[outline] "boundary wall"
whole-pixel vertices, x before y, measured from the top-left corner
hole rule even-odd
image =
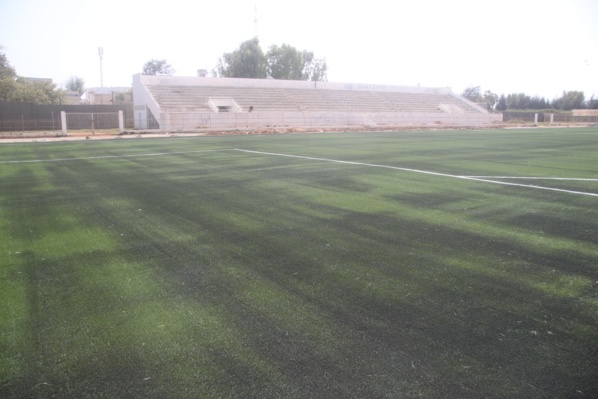
[[[193,77],[175,77],[151,76],[138,74],[133,76],[134,115],[135,129],[185,130],[208,129],[234,129],[274,127],[310,127],[375,126],[411,126],[443,124],[461,126],[483,125],[502,121],[502,114],[490,114],[484,109],[453,93],[449,87],[437,88],[347,83],[279,80]],[[475,108],[480,113],[454,113],[440,112],[436,113],[414,112],[300,112],[277,112],[271,111],[251,112],[204,112],[162,111],[160,106],[147,87],[148,86],[196,86],[252,88],[272,88],[392,92],[449,95]]]
[[[160,129],[165,130],[225,129],[229,128],[242,129],[251,129],[269,127],[290,127],[295,128],[306,127],[315,128],[320,127],[365,126],[369,127],[382,126],[398,126],[445,125],[466,126],[490,124],[502,122],[502,114],[478,114],[474,113],[462,114],[402,112],[363,113],[353,112],[274,112],[208,113],[171,112],[162,114]]]
[[[125,128],[133,128],[134,124],[133,115],[133,104],[130,103],[117,105],[59,104],[37,104],[29,102],[10,102],[0,101],[0,131],[38,131],[42,130],[61,131],[61,112],[74,113],[94,113],[115,112],[122,111],[124,116]],[[73,122],[73,128],[77,129],[82,128],[86,128],[86,124],[79,127]]]

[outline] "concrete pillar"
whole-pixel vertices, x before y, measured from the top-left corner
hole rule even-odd
[[[65,111],[61,111],[61,119],[62,131],[64,135],[67,135],[67,128],[66,117],[66,113]]]
[[[119,133],[123,133],[124,131],[124,126],[123,111],[121,110],[118,111]]]
[[[538,113],[535,113],[534,116],[534,124],[537,124],[538,122]]]
[[[554,113],[551,113],[550,116],[550,124],[553,124],[554,122]]]

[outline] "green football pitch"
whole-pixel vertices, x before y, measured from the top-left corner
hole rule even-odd
[[[0,144],[0,398],[598,398],[598,128],[303,134]]]

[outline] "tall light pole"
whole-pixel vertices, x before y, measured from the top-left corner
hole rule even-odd
[[[100,72],[101,88],[103,88],[103,47],[99,47],[98,50],[98,52],[100,60]]]

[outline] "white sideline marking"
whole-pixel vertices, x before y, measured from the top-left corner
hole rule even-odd
[[[572,194],[584,195],[598,197],[598,194],[594,193],[568,190],[541,186],[525,184],[504,182],[493,180],[483,177],[463,176],[408,168],[384,165],[339,160],[324,158],[312,157],[288,154],[274,153],[250,150],[238,149],[234,149],[237,151],[256,154],[294,158],[310,160],[345,164],[381,168],[404,171],[444,177],[483,182],[501,185],[522,187],[529,188],[561,192]],[[500,177],[491,177],[495,179]]]
[[[0,161],[0,164],[31,163],[56,162],[86,160],[108,159],[119,158],[146,157],[159,156],[181,154],[196,153],[211,152],[226,151],[230,151],[230,149],[215,149],[213,150],[180,151],[173,152],[155,153],[134,154],[116,155],[97,156],[93,157],[69,158],[65,158],[29,160]]]
[[[0,161],[0,164],[59,162],[83,160],[113,159],[118,158],[148,157],[211,152],[234,151],[264,155],[294,158],[343,164],[381,168],[445,177],[476,181],[509,186],[515,186],[575,194],[598,197],[598,194],[585,192],[568,190],[541,186],[498,181],[489,179],[538,179],[598,181],[598,179],[564,178],[548,178],[485,176],[463,176],[394,166],[331,159],[278,153],[265,152],[252,150],[236,149],[215,149],[211,150],[179,151],[172,152],[135,154],[97,156],[93,157],[69,158],[46,159],[44,160],[26,160]]]
[[[575,178],[553,177],[529,177],[507,176],[466,176],[472,178],[480,178],[503,179],[513,179],[536,180],[554,180],[575,181],[598,181],[598,178]]]

